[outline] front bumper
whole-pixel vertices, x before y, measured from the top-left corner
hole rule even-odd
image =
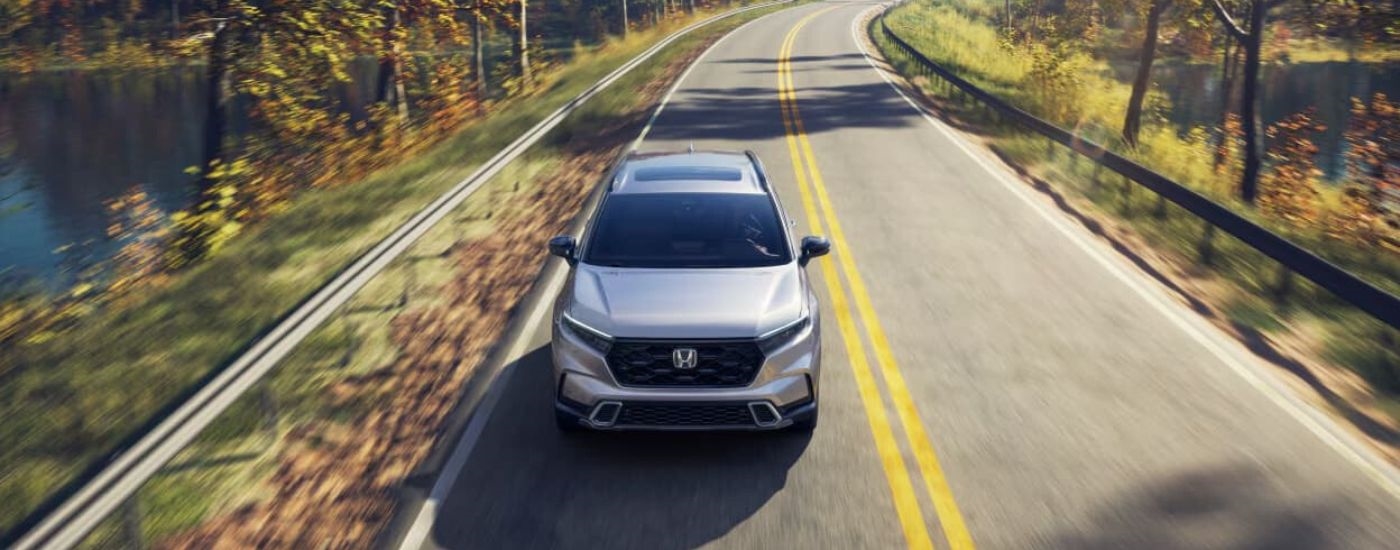
[[[684,387],[630,386],[618,384],[603,355],[569,331],[560,329],[556,321],[551,346],[556,388],[556,410],[562,419],[569,419],[583,427],[604,430],[772,430],[785,428],[815,415],[820,369],[820,327],[814,319],[805,332],[780,349],[767,353],[752,383],[741,387],[688,386]]]
[[[817,406],[815,401],[808,400],[788,407],[784,410],[777,409],[765,402],[669,402],[665,403],[602,401],[590,408],[574,403],[555,401],[556,413],[581,427],[599,430],[640,431],[756,431],[779,430],[807,420],[816,414]],[[719,409],[734,408],[734,412],[722,413],[695,413],[695,409],[704,408]],[[709,414],[726,420],[721,422],[707,422],[703,418]],[[649,411],[645,416],[633,415],[629,411],[645,408]],[[672,409],[676,411],[670,414],[651,412],[663,409]],[[666,417],[669,421],[650,421]],[[767,420],[770,414],[777,420]],[[635,421],[635,417],[648,420]]]

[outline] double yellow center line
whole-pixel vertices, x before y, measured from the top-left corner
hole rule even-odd
[[[871,345],[897,416],[912,450],[926,489],[950,548],[954,550],[974,549],[973,543],[889,344],[888,339],[876,314],[828,195],[798,109],[791,67],[791,54],[798,32],[815,17],[833,10],[835,6],[813,12],[797,22],[784,39],[778,58],[779,98],[788,146],[805,213],[813,232],[820,234],[824,225],[829,227],[834,252]],[[925,549],[933,547],[904,457],[898,446],[883,400],[870,366],[857,324],[849,305],[851,301],[832,262],[821,261],[822,275],[830,295],[838,326],[847,350],[858,388],[907,544],[911,548]]]

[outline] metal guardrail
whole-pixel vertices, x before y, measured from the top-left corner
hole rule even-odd
[[[677,30],[631,59],[558,108],[481,165],[476,171],[431,202],[310,296],[235,359],[144,431],[131,438],[135,441],[118,451],[101,468],[66,486],[18,524],[12,532],[0,534],[0,545],[10,545],[17,550],[40,548],[70,548],[77,545],[96,525],[121,507],[140,488],[221,413],[242,396],[297,345],[368,282],[452,210],[594,96],[675,41],[701,27],[743,12],[793,1],[777,0],[745,6],[720,13]]]
[[[1273,259],[1280,264],[1393,328],[1400,329],[1400,298],[1374,285],[1173,180],[1089,140],[1028,113],[977,87],[929,59],[890,29],[882,12],[880,24],[883,34],[904,54],[914,61],[928,75],[937,76],[1007,120],[1060,144],[1168,200]]]

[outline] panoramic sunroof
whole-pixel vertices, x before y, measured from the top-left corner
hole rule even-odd
[[[740,181],[742,177],[741,169],[726,167],[696,166],[672,166],[667,167],[639,168],[634,173],[634,180],[640,182],[673,181]]]

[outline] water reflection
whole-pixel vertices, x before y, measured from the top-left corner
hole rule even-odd
[[[174,209],[185,204],[192,179],[183,170],[199,162],[204,82],[199,68],[179,68],[154,72],[48,72],[18,78],[0,79],[0,167],[0,197],[6,197],[0,216],[0,267],[11,276],[53,276],[60,266],[68,266],[105,253],[106,202],[138,184],[143,186],[161,208]],[[52,252],[65,245],[78,245],[61,255]]]
[[[135,185],[142,185],[161,209],[172,210],[186,205],[194,178],[184,171],[199,162],[205,85],[200,67],[188,67],[149,71],[45,72],[27,76],[0,76],[0,282],[35,277],[63,286],[77,269],[112,252],[104,236],[108,218],[104,204]],[[1320,141],[1319,165],[1333,178],[1345,174],[1341,136],[1349,118],[1349,98],[1381,91],[1400,98],[1400,64],[1372,65],[1337,62],[1266,67],[1264,120],[1275,121],[1312,105],[1328,129]],[[1220,71],[1215,65],[1160,65],[1154,69],[1154,82],[1172,100],[1168,119],[1183,131],[1197,125],[1213,126],[1220,119]],[[363,59],[350,65],[355,82],[331,91],[353,118],[364,115],[361,107],[372,94],[373,60]],[[249,130],[237,107],[231,115],[235,135]],[[509,55],[505,46],[492,49],[495,56]],[[568,53],[550,50],[556,58]]]
[[[1327,62],[1268,66],[1263,69],[1262,84],[1264,99],[1261,116],[1266,125],[1311,107],[1316,107],[1316,118],[1328,128],[1319,138],[1318,164],[1328,177],[1334,179],[1343,177],[1346,169],[1342,136],[1350,119],[1350,97],[1370,98],[1375,92],[1384,92],[1393,100],[1400,96],[1400,63],[1374,64],[1339,62]],[[1153,80],[1156,86],[1167,95],[1171,103],[1167,118],[1183,132],[1194,126],[1217,126],[1221,116],[1221,72],[1219,66],[1203,65],[1163,65],[1154,68]]]

